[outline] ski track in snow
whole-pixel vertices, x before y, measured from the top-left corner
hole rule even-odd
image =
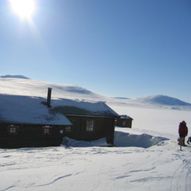
[[[72,174],[66,174],[66,175],[58,177],[51,181],[45,184],[38,185],[35,187],[38,187],[50,185],[56,183],[58,181],[60,181],[65,178],[68,177],[72,176]]]
[[[190,183],[191,177],[191,163],[190,159],[185,159],[184,153],[181,153],[182,151],[175,156],[180,160],[180,163],[176,169],[175,169],[171,183],[171,191],[177,191],[181,190],[186,191],[190,191],[191,189],[191,181]]]
[[[15,187],[16,186],[9,186],[9,187],[2,190],[0,190],[1,191],[6,191],[11,189]]]
[[[104,147],[71,148],[57,147],[37,149],[33,148],[29,149],[7,150],[7,154],[4,150],[0,150],[1,165],[3,163],[5,164],[0,166],[0,180],[6,180],[1,182],[0,183],[0,191],[7,191],[5,190],[17,191],[28,190],[26,191],[41,190],[48,191],[52,189],[56,191],[60,191],[64,188],[69,191],[75,191],[79,187],[83,190],[91,191],[110,191],[108,190],[122,191],[128,189],[135,191],[140,190],[150,190],[154,184],[156,191],[163,191],[167,190],[174,191],[190,191],[191,169],[190,153],[190,148],[183,148],[183,151],[179,151],[179,149],[175,142],[171,141],[167,141],[165,144],[148,148],[124,147],[119,148],[115,147],[110,148]],[[76,185],[71,184],[71,182],[76,182]],[[15,163],[9,166],[13,160]]]
[[[33,148],[11,149],[13,150],[0,149],[0,191],[10,190],[11,191],[45,191],[49,191],[53,190],[58,191],[62,191],[64,187],[69,191],[76,191],[80,186],[81,190],[94,191],[124,191],[128,189],[132,191],[139,191],[140,189],[144,191],[151,190],[154,185],[156,191],[164,191],[168,190],[173,191],[190,191],[191,169],[191,160],[190,162],[191,147],[184,147],[182,152],[180,151],[176,141],[170,140],[163,141],[162,137],[160,142],[148,148],[137,147],[132,144],[132,146],[120,147],[105,147],[93,146],[91,142],[91,146],[75,147],[63,147]],[[144,137],[146,142],[152,137],[140,134],[136,136]],[[122,139],[125,139],[124,133],[127,131],[128,138],[131,135],[128,130],[123,130]],[[76,185],[71,183],[76,181]]]

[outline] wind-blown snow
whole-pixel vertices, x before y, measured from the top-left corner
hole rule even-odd
[[[115,147],[105,147],[105,140],[101,139],[94,142],[81,142],[65,138],[64,140],[65,146],[58,147],[14,149],[10,150],[0,149],[0,191],[61,191],[65,190],[70,191],[74,191],[79,190],[88,191],[92,190],[97,191],[124,191],[128,190],[135,191],[146,191],[150,190],[161,191],[189,191],[191,187],[191,162],[190,158],[191,154],[191,146],[185,147],[180,151],[177,141],[178,134],[177,133],[179,122],[183,120],[187,121],[190,136],[191,119],[189,110],[177,110],[154,106],[149,107],[143,104],[129,103],[124,103],[95,94],[72,93],[63,90],[66,88],[61,86],[60,92],[57,88],[54,93],[54,99],[59,98],[64,99],[73,98],[74,101],[81,101],[86,98],[90,100],[98,101],[103,99],[109,103],[109,106],[120,114],[126,114],[131,116],[133,119],[133,129],[116,128],[115,139]],[[0,82],[0,92],[5,93],[24,94],[28,96],[33,96],[39,94],[35,96],[45,97],[46,93],[46,89],[50,84],[43,82],[28,80],[22,80],[2,79]],[[10,87],[15,87],[11,91]]]

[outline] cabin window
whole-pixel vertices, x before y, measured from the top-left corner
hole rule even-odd
[[[49,126],[44,126],[43,128],[43,132],[45,135],[49,135],[50,133],[50,131],[51,127]]]
[[[12,134],[16,134],[17,132],[17,126],[11,125],[9,127],[9,133]]]
[[[71,130],[71,126],[67,126],[66,128],[65,126],[65,132],[71,132],[72,128]]]
[[[86,123],[86,131],[91,132],[95,131],[94,130],[94,121],[92,120],[87,120]]]
[[[12,134],[16,134],[16,127],[10,127],[9,131],[11,135]]]
[[[122,125],[125,126],[126,126],[126,121],[122,121]]]
[[[59,132],[61,133],[59,134],[63,134],[64,132],[64,130],[62,128]]]

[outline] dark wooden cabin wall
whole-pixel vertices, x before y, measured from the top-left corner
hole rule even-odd
[[[111,118],[87,117],[69,116],[66,116],[69,118],[73,125],[72,127],[72,131],[67,133],[66,131],[65,134],[65,135],[70,137],[74,139],[81,140],[94,140],[100,138],[106,137],[106,138],[108,141],[113,143],[114,129],[114,119]],[[88,120],[93,120],[94,122],[94,131],[92,132],[88,132],[86,129],[86,121]]]
[[[44,134],[44,126],[38,125],[26,125],[21,124],[19,125],[15,125],[12,127],[16,127],[16,133],[11,133],[9,132],[10,126],[10,124],[0,124],[0,147],[3,148],[13,148],[31,146],[35,146],[33,147],[40,146],[57,146],[61,144],[62,140],[63,134],[60,133],[60,130],[64,130],[64,126],[52,126],[50,129],[50,134]]]

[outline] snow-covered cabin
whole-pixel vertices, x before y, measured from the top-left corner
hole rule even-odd
[[[71,121],[72,125],[65,131],[65,135],[71,138],[79,140],[93,140],[104,137],[106,138],[107,143],[112,145],[114,141],[114,135],[115,121],[119,116],[119,115],[103,102],[94,102],[80,101],[65,99],[61,99],[63,100],[59,100],[59,104],[55,103],[53,104],[57,105],[52,109],[54,112],[61,113],[64,115]]]
[[[51,107],[47,107],[46,103],[46,99],[38,97],[7,95],[0,94],[0,147],[11,147],[34,146],[53,146],[60,145],[64,136],[67,136],[74,139],[83,140],[93,140],[105,137],[108,144],[113,144],[114,140],[114,135],[115,119],[119,116],[114,111],[103,102],[92,102],[63,99],[50,100],[52,101]]]
[[[42,104],[44,100],[43,98],[35,97],[24,96],[8,95],[4,95],[0,94],[0,147],[10,147],[37,146],[56,146],[61,144],[65,128],[69,128],[71,125],[71,123],[65,116],[51,112],[46,106]]]

